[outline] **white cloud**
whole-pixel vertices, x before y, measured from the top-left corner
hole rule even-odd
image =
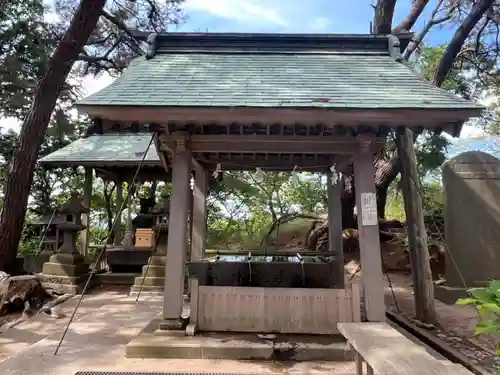
[[[309,26],[309,30],[310,30],[314,32],[325,32],[332,24],[332,20],[326,17],[317,17],[310,22],[308,26]]]
[[[5,130],[11,129],[16,131],[17,133],[20,129],[21,122],[15,118],[0,118],[0,128],[7,129]]]
[[[114,81],[113,77],[106,73],[97,78],[90,76],[83,77],[80,81],[84,92],[84,96],[91,95],[101,90],[107,86]]]
[[[288,24],[287,20],[280,15],[278,11],[267,4],[262,0],[187,0],[184,6],[187,12],[192,11],[199,11],[208,13],[216,16],[247,22],[260,22],[264,21],[270,23],[282,26],[287,26]]]

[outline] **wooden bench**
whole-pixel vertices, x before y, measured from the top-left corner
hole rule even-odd
[[[381,323],[338,323],[338,330],[346,339],[350,347],[355,350],[356,375],[363,375],[363,363],[365,361],[368,375],[471,375],[473,374],[462,366],[448,361],[441,361],[434,357],[421,346],[413,342],[388,324],[380,322]]]

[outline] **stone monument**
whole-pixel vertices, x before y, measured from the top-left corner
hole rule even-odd
[[[135,277],[140,275],[142,268],[148,261],[152,253],[152,239],[153,235],[151,230],[153,219],[149,211],[154,204],[154,199],[140,199],[141,204],[140,213],[132,220],[127,220],[127,225],[126,234],[122,245],[108,246],[106,250],[106,261],[115,281],[121,280],[121,284],[133,285]],[[147,232],[142,234],[142,240],[137,238],[141,230]],[[143,242],[145,233],[147,239]],[[136,238],[134,246],[134,234]]]
[[[135,246],[139,248],[144,247],[150,248],[153,246],[154,236],[152,229],[154,219],[151,210],[155,204],[155,200],[152,198],[141,198],[140,201],[140,211],[136,217],[132,221],[134,231],[135,235]]]
[[[154,244],[153,253],[148,262],[143,268],[141,276],[135,278],[135,282],[131,289],[131,294],[139,293],[142,285],[142,292],[155,293],[163,293],[164,286],[168,236],[168,226],[170,202],[168,195],[164,194],[159,202],[150,210],[153,220]]]
[[[156,205],[154,198],[140,198],[140,210],[136,217],[132,221],[133,226],[134,230],[139,229],[148,229],[152,228],[153,224],[153,216],[151,212],[152,208]]]
[[[65,216],[65,220],[57,225],[57,229],[64,240],[58,251],[50,257],[48,262],[44,263],[40,277],[43,285],[47,288],[53,289],[60,293],[69,293],[76,294],[81,293],[89,272],[89,267],[84,258],[78,251],[77,246],[77,240],[78,232],[86,228],[82,223],[81,218],[81,214],[89,212],[89,208],[83,206],[77,194],[73,193],[68,201],[59,208],[59,213]]]
[[[473,287],[481,286],[493,279],[500,279],[500,160],[486,153],[477,151],[461,153],[444,164],[442,176],[444,192],[444,206],[446,254],[445,269],[445,284],[435,286],[435,297],[446,303],[453,304],[459,298],[467,296],[466,289]]]

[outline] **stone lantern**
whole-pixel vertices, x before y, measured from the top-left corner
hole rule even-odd
[[[132,222],[135,233],[135,247],[140,248],[150,248],[154,246],[154,234],[152,230],[153,222],[153,217],[151,213],[151,209],[155,204],[154,198],[141,198],[140,201],[140,211],[136,217],[134,218]]]
[[[152,208],[151,213],[153,217],[153,230],[155,233],[156,241],[156,245],[154,251],[157,254],[161,254],[166,255],[167,251],[168,233],[168,229],[170,206],[170,202],[169,195],[163,194],[160,201]]]
[[[82,204],[77,194],[73,193],[70,199],[59,208],[58,212],[64,217],[64,221],[58,224],[57,228],[63,239],[63,242],[57,253],[52,255],[47,263],[44,263],[41,276],[44,286],[51,288],[62,293],[80,293],[84,283],[88,274],[88,264],[86,264],[85,259],[78,251],[77,246],[77,240],[78,232],[86,228],[82,223],[81,218],[82,213],[88,213],[89,209]]]
[[[131,295],[135,294],[142,290],[148,293],[163,293],[164,288],[165,270],[168,240],[168,217],[170,201],[167,195],[162,195],[161,200],[150,210],[153,220],[153,224],[154,238],[153,242],[154,246],[152,255],[148,261],[148,265],[144,266],[141,276],[135,278],[134,284],[131,289]]]

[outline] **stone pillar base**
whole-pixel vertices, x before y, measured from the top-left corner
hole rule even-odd
[[[142,272],[141,276],[135,277],[134,284],[131,288],[130,295],[136,295],[141,291],[141,293],[163,295],[165,278],[165,273],[166,255],[152,255],[147,264],[142,267]],[[141,290],[142,285],[142,292]]]
[[[174,335],[185,336],[185,330],[189,322],[189,318],[181,317],[177,319],[164,319],[159,322],[158,330],[154,333],[159,334],[165,333],[164,334]]]
[[[85,262],[83,256],[77,253],[55,253],[50,257],[48,262],[44,263],[42,273],[37,275],[44,287],[52,289],[59,293],[63,293],[77,294],[81,293],[89,275],[89,266]]]

